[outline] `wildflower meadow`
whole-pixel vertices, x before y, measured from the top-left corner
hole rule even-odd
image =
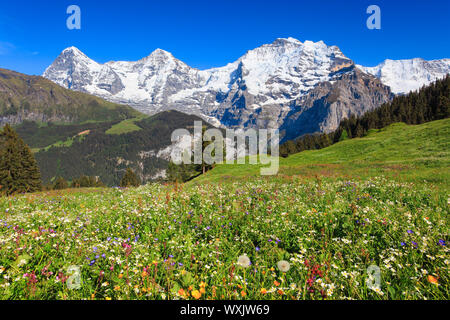
[[[449,256],[448,252],[449,202],[447,193],[427,184],[399,183],[380,177],[363,180],[324,179],[300,180],[254,179],[223,184],[188,184],[184,186],[155,184],[129,189],[85,189],[22,195],[0,199],[0,299],[193,299],[416,299],[449,299]],[[376,280],[371,269],[379,271]]]

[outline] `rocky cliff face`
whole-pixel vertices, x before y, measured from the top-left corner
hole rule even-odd
[[[375,78],[362,72],[354,67],[350,67],[351,71],[345,72],[336,77],[333,82],[322,82],[306,95],[296,100],[291,110],[287,116],[280,130],[286,140],[292,139],[307,133],[316,132],[330,132],[336,129],[343,118],[348,118],[351,114],[360,115],[379,106],[384,103],[389,102],[393,97],[393,95],[388,87],[383,85]]]

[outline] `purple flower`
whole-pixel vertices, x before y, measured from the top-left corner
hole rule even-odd
[[[256,251],[260,251],[260,248],[258,246],[254,249],[256,249]]]
[[[417,246],[417,243],[413,241],[412,240],[412,244],[415,246]]]
[[[401,242],[401,246],[404,246],[407,245],[403,242]]]
[[[439,243],[441,246],[445,246],[446,244],[447,243],[443,240],[441,239],[440,238]]]
[[[411,230],[407,230],[407,233],[412,234],[414,232]]]

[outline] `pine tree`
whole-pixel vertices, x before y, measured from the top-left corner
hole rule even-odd
[[[7,124],[0,133],[0,193],[8,195],[20,193],[40,191],[42,188],[41,177],[40,172],[35,159],[30,149],[11,127]]]
[[[55,182],[54,186],[53,187],[54,190],[60,190],[67,189],[68,187],[68,182],[62,177],[58,177]]]
[[[121,187],[136,187],[140,186],[141,182],[139,178],[131,168],[127,168],[126,172],[123,177],[120,184]]]

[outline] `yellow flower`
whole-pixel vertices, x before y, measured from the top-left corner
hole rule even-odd
[[[120,280],[123,276],[122,272],[121,274],[118,275],[120,276],[118,276]]]
[[[201,287],[200,289],[200,293],[202,294],[206,294],[204,293],[206,292],[204,287]]]
[[[267,292],[268,291],[264,288],[261,288],[260,292],[263,294],[266,294]]]
[[[241,296],[244,297],[247,295],[245,291],[241,291]]]
[[[120,290],[120,286],[115,286],[114,289],[115,291],[119,291]]]
[[[201,297],[201,293],[197,290],[195,290],[191,292],[191,294],[195,299],[199,299]]]
[[[149,274],[145,271],[142,272],[142,277],[145,277]]]
[[[436,284],[437,286],[438,282],[438,279],[435,277],[431,275],[428,275],[428,282],[433,283],[431,284]]]
[[[185,296],[185,290],[184,289],[180,289],[178,292],[179,295],[181,296]]]
[[[107,300],[111,300],[111,298],[109,297],[104,298]]]

